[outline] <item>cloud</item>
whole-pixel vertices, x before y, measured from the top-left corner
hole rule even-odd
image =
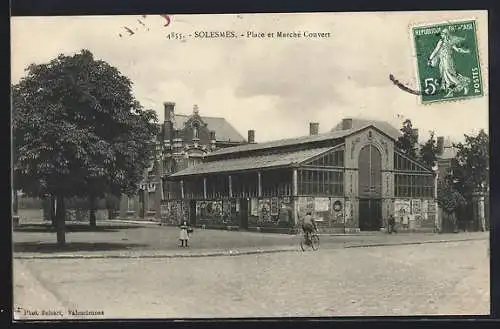
[[[432,22],[474,16],[479,19],[480,48],[484,81],[487,82],[487,18],[485,12],[402,12],[374,13],[293,14],[193,15],[174,16],[169,27],[163,27],[164,19],[157,15],[151,15],[142,21],[151,29],[147,32],[136,20],[141,16],[57,17],[13,17],[12,22],[12,78],[14,83],[24,74],[23,70],[32,62],[46,62],[61,53],[70,54],[87,48],[98,58],[109,62],[132,80],[136,97],[146,107],[155,109],[163,121],[163,101],[175,101],[179,113],[191,113],[193,104],[198,104],[202,115],[226,117],[245,137],[247,129],[255,129],[257,140],[261,141],[308,134],[308,121],[320,122],[320,131],[328,131],[345,116],[360,116],[386,120],[398,126],[402,123],[398,114],[412,119],[422,132],[433,130],[440,134],[461,138],[463,134],[478,128],[488,128],[488,106],[487,97],[459,102],[447,102],[425,106],[419,105],[416,97],[397,88],[387,79],[391,73],[411,87],[415,87],[415,70],[409,28],[413,23]],[[262,39],[258,38],[218,39],[197,39],[192,37],[183,42],[166,38],[170,33],[188,35],[200,31],[208,32],[229,30],[244,34],[248,31],[267,33],[308,31],[330,33],[330,37],[322,39]],[[132,37],[125,37],[124,25],[138,30]]]

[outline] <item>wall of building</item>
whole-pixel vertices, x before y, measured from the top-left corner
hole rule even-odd
[[[346,217],[345,200],[343,197],[296,197],[296,210],[298,213],[299,218],[303,218],[307,212],[311,212],[313,214],[320,232],[326,232],[345,233],[347,215]]]
[[[436,203],[434,199],[430,198],[395,198],[391,207],[391,212],[394,216],[400,230],[419,230],[424,229],[434,230],[436,211]]]
[[[359,173],[358,169],[359,163],[359,156],[361,149],[368,145],[372,145],[376,147],[381,154],[382,176],[382,218],[388,218],[394,194],[394,181],[392,172],[393,168],[393,163],[394,143],[391,139],[374,129],[368,129],[356,134],[349,136],[345,139],[345,188],[344,190],[348,208],[353,210],[347,210],[351,216],[346,218],[346,231],[359,231]]]

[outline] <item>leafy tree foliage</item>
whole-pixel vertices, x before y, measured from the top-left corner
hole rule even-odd
[[[466,200],[458,190],[456,190],[449,180],[441,180],[438,186],[438,204],[445,212],[449,214],[453,214],[460,206],[464,204]]]
[[[417,150],[416,146],[418,142],[418,138],[417,131],[413,127],[412,123],[410,119],[406,119],[403,123],[401,130],[402,134],[396,142],[396,147],[400,149],[404,153],[409,156],[415,158],[417,154]]]
[[[489,185],[489,137],[482,129],[477,136],[473,136],[465,135],[465,142],[454,145],[458,150],[457,154],[451,165],[454,186],[461,194],[468,198],[475,192],[479,190],[485,191]]]
[[[434,131],[432,131],[431,130],[429,139],[421,146],[420,151],[420,155],[421,161],[427,165],[427,166],[432,167],[434,166],[437,160],[437,156],[436,156],[438,151],[437,144]]]
[[[72,56],[61,55],[46,64],[33,64],[28,67],[27,74],[19,83],[12,87],[13,105],[14,170],[15,186],[30,195],[40,196],[49,195],[57,198],[58,242],[64,245],[64,198],[73,196],[88,197],[92,200],[110,193],[117,195],[135,192],[152,155],[152,149],[148,146],[158,133],[155,111],[143,109],[132,94],[132,82],[114,67],[104,61],[95,59],[90,51],[84,50]]]

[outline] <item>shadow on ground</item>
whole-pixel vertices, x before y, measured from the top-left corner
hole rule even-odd
[[[141,228],[144,226],[136,225],[100,225],[95,227],[91,227],[88,223],[85,224],[66,224],[65,228],[67,232],[116,232],[120,230],[127,229],[134,229]],[[56,232],[56,229],[52,225],[48,224],[25,224],[27,225],[22,225],[13,229],[15,233],[18,232],[51,233]]]
[[[14,252],[23,253],[49,253],[58,252],[91,251],[106,251],[127,250],[148,246],[144,244],[116,243],[87,243],[83,242],[67,243],[64,247],[60,247],[55,243],[22,242],[14,243],[13,248]]]

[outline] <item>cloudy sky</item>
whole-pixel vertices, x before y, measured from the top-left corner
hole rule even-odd
[[[164,27],[165,19],[158,15],[134,16],[42,17],[12,17],[12,81],[17,82],[25,73],[25,68],[31,63],[44,63],[61,53],[70,54],[89,48],[95,57],[109,62],[132,80],[136,97],[146,107],[155,109],[163,122],[163,101],[175,101],[177,113],[191,114],[193,105],[198,104],[201,115],[226,117],[245,138],[247,129],[255,129],[257,142],[287,137],[306,135],[311,121],[320,123],[320,132],[327,132],[344,117],[362,117],[389,121],[399,127],[404,118],[410,118],[425,138],[429,130],[435,130],[437,134],[459,139],[466,133],[475,133],[481,128],[488,129],[487,56],[487,12],[447,12],[338,13],[326,14],[186,15],[172,16],[170,25]],[[416,87],[415,63],[409,27],[415,24],[431,23],[470,18],[477,19],[480,57],[486,97],[461,101],[420,105],[417,97],[395,87],[387,77],[391,74],[411,87]],[[185,42],[166,39],[169,33],[193,34],[197,31],[221,31],[232,30],[240,34],[248,31],[263,32],[281,32],[304,31],[330,33],[330,38],[308,39],[203,39],[187,37]],[[124,25],[137,31],[129,37]],[[140,25],[138,18],[147,26]]]

